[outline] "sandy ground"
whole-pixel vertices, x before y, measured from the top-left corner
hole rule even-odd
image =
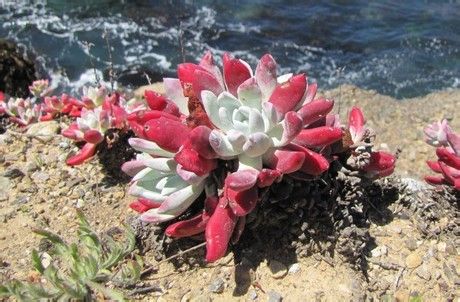
[[[386,224],[372,224],[369,230],[375,241],[367,257],[368,265],[365,271],[358,270],[346,262],[338,255],[331,257],[315,254],[292,261],[283,258],[271,259],[255,264],[249,259],[235,262],[231,253],[216,264],[204,265],[200,262],[177,267],[170,263],[162,263],[157,271],[146,277],[143,282],[160,286],[161,290],[135,298],[148,301],[286,301],[359,301],[367,299],[407,301],[421,297],[425,301],[444,301],[459,298],[460,272],[459,240],[450,233],[441,232],[435,237],[428,238],[421,232],[415,219],[407,216],[396,216]],[[121,225],[133,212],[126,207],[130,199],[125,194],[125,185],[112,183],[106,179],[101,166],[96,159],[80,167],[72,168],[65,165],[66,154],[76,148],[66,139],[56,136],[45,142],[8,132],[0,136],[0,221],[0,283],[12,278],[25,279],[31,271],[30,252],[39,246],[40,239],[30,231],[36,227],[52,230],[70,240],[74,237],[77,227],[75,208],[81,208],[96,229],[101,232]],[[361,105],[370,126],[376,130],[378,144],[387,143],[380,147],[395,151],[398,147],[401,151],[396,174],[405,177],[420,178],[428,172],[423,161],[434,157],[434,150],[423,142],[422,126],[444,117],[449,120],[454,129],[460,130],[460,90],[436,92],[420,98],[399,101],[351,86],[343,86],[336,89],[319,93],[336,100],[339,113],[345,115],[350,105]],[[153,253],[149,252],[144,257],[145,262],[152,265],[156,263]],[[51,123],[45,126],[55,129],[59,124]]]

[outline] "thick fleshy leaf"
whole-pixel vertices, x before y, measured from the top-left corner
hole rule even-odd
[[[145,139],[139,138],[131,138],[127,141],[134,149],[141,152],[145,152],[152,155],[156,156],[173,157],[174,153],[169,152],[161,148],[155,143],[151,141]]]
[[[213,159],[207,159],[199,154],[196,150],[192,148],[188,145],[184,145],[184,147],[176,154],[174,158],[177,163],[181,165],[184,169],[192,172],[198,175],[198,176],[202,176],[208,173],[213,170],[217,167],[217,160]]]
[[[460,135],[457,134],[450,130],[447,133],[447,140],[449,145],[453,150],[456,155],[460,157]]]
[[[442,173],[442,171],[438,161],[431,161],[430,160],[426,161],[426,162],[430,169],[437,173]]]
[[[306,78],[304,74],[302,74],[291,77],[288,82],[278,85],[275,89],[270,97],[269,101],[275,106],[276,110],[282,114],[284,114],[294,109],[301,100],[304,94],[306,86]]]
[[[326,158],[325,158],[320,154],[312,151],[307,148],[294,144],[290,144],[285,147],[285,149],[294,151],[298,151],[304,153],[305,159],[300,171],[307,174],[315,176],[319,175],[329,169],[329,163]]]
[[[174,115],[164,112],[156,110],[142,110],[131,113],[127,116],[127,120],[130,121],[134,121],[142,125],[143,125],[147,122],[153,119],[157,119],[161,117],[167,118],[176,121],[181,121],[180,118]]]
[[[227,197],[229,204],[236,216],[244,216],[251,212],[255,207],[259,198],[258,195],[258,190],[257,186],[253,186],[253,187],[243,191],[239,191],[233,190],[228,187],[224,188],[225,192],[225,196]]]
[[[145,123],[144,129],[146,138],[154,142],[163,149],[172,152],[177,152],[187,138],[190,131],[188,127],[180,122],[167,118],[161,117],[160,118],[151,120]]]
[[[180,238],[193,236],[204,232],[206,227],[207,222],[210,218],[204,219],[203,214],[200,213],[192,218],[174,223],[168,226],[165,231],[165,234],[170,237],[176,238]]]
[[[238,98],[243,105],[260,110],[262,105],[262,94],[260,89],[255,78],[253,77],[248,79],[239,86],[237,92]]]
[[[139,160],[130,160],[132,161],[128,161],[122,164],[121,168],[123,172],[132,177],[133,177],[141,171],[144,170],[145,166],[143,162]]]
[[[281,172],[277,170],[267,169],[264,168],[259,172],[258,177],[257,186],[260,188],[267,187],[273,184],[273,182],[279,179],[282,174]]]
[[[98,144],[103,141],[104,138],[100,131],[94,130],[89,130],[84,132],[84,140],[85,140],[89,143],[94,144]]]
[[[181,164],[177,164],[176,173],[185,181],[190,184],[197,184],[203,181],[208,175],[209,174],[205,174],[201,176],[199,176],[195,173],[184,169]]]
[[[262,101],[264,102],[268,100],[272,94],[276,87],[277,83],[277,78],[276,71],[277,65],[273,57],[269,54],[265,54],[260,60],[258,64],[256,69],[255,76],[257,83],[260,88],[262,95]]]
[[[328,127],[320,127],[302,130],[295,138],[293,141],[298,144],[310,148],[320,148],[331,144],[341,139],[343,135],[343,131],[339,128]]]
[[[305,105],[313,101],[316,95],[317,89],[317,83],[311,83],[306,85],[308,86],[307,88],[303,98],[302,105]]]
[[[207,90],[205,91],[210,91],[217,95],[223,92],[223,88],[217,79],[210,73],[204,70],[195,70],[194,75],[193,81],[192,85],[193,85],[194,96],[198,97],[200,100],[201,96],[201,92]]]
[[[216,261],[225,255],[226,251],[237,221],[238,217],[233,213],[232,209],[228,206],[226,198],[220,198],[219,203],[207,224],[205,232],[206,242],[206,262],[212,262]]]
[[[223,56],[223,67],[224,79],[227,88],[230,93],[236,96],[238,87],[244,82],[248,79],[252,77],[252,72],[250,68],[247,63],[239,59],[231,58],[229,54],[225,53]]]
[[[265,133],[260,132],[249,135],[246,142],[243,146],[243,150],[246,155],[250,157],[257,157],[262,155],[272,146],[272,142],[270,138]]]
[[[446,184],[446,180],[441,176],[425,176],[424,179],[427,182],[432,185],[439,185]]]
[[[451,130],[446,119],[443,119],[442,121],[431,124],[424,128],[425,138],[426,142],[431,145],[436,147],[443,146],[447,146],[448,143],[447,138],[448,133],[452,131]]]
[[[456,190],[460,190],[460,177],[456,177],[452,174],[449,166],[442,162],[439,163],[442,171],[442,173],[446,181],[453,185]]]
[[[304,127],[326,116],[332,109],[334,105],[334,101],[323,98],[309,102],[300,108],[297,112],[301,117],[303,121]]]
[[[233,141],[229,141],[230,135],[227,136],[218,130],[212,130],[209,139],[211,145],[215,152],[222,157],[229,157],[237,155],[241,153],[242,149],[241,143],[243,140],[243,146],[246,141],[245,135],[236,135],[240,132],[235,132],[233,136]]]
[[[257,181],[258,175],[258,171],[254,169],[246,169],[238,171],[237,171],[227,176],[225,180],[225,186],[230,189],[237,191],[242,191],[247,190],[255,185]]]
[[[179,117],[180,115],[179,109],[176,104],[169,100],[165,97],[161,95],[160,94],[150,90],[145,90],[144,95],[144,97],[148,105],[151,110],[156,110],[165,112]]]
[[[443,147],[439,147],[436,149],[436,153],[439,159],[439,160],[456,169],[460,169],[460,157],[455,155],[456,154],[452,153],[447,149]]]
[[[387,176],[393,172],[395,166],[396,158],[393,154],[381,151],[376,152],[371,152],[370,163],[363,168],[364,171],[377,175],[381,177]]]
[[[71,157],[66,160],[66,164],[70,166],[80,165],[81,164],[93,156],[95,153],[97,145],[96,144],[86,143],[80,151],[75,155]]]
[[[189,114],[188,107],[188,98],[185,97],[183,91],[181,83],[179,79],[171,78],[164,78],[163,80],[165,91],[165,93],[168,99],[175,103],[179,110],[182,114]]]
[[[287,113],[284,120],[270,131],[268,135],[272,138],[273,144],[276,147],[280,147],[285,145],[291,142],[300,132],[302,130],[303,124],[301,117],[297,113],[292,111]]]
[[[136,200],[136,201],[131,202],[129,205],[130,208],[139,213],[143,213],[151,209],[151,208]]]
[[[210,144],[209,139],[211,133],[211,129],[205,126],[197,126],[190,132],[188,141],[191,147],[195,150],[202,156],[207,159],[213,159],[217,157],[216,153]]]
[[[246,216],[243,216],[239,217],[236,224],[235,229],[232,235],[231,240],[232,244],[234,244],[238,242],[244,230],[246,223]]]
[[[362,111],[357,107],[353,107],[349,114],[349,130],[351,134],[353,142],[356,143],[361,141],[362,140],[365,129],[364,128],[365,120]]]
[[[222,87],[224,87],[223,77],[221,73],[219,68],[216,66],[211,52],[207,51],[201,60],[199,64],[202,67],[207,71],[211,73],[219,82]]]
[[[287,150],[282,149],[278,149],[264,158],[264,163],[268,165],[269,168],[275,169],[283,173],[283,174],[287,174],[292,173],[300,169],[303,165],[305,158],[304,152]]]

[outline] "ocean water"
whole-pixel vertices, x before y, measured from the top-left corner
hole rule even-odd
[[[219,61],[225,50],[245,60],[255,67],[258,58],[266,52],[272,53],[280,66],[280,72],[304,72],[323,89],[335,87],[345,82],[399,98],[419,96],[436,90],[460,87],[460,1],[396,0],[366,1],[362,0],[294,1],[289,0],[223,1],[86,0],[75,1],[63,0],[34,1],[0,0],[0,37],[14,40],[36,54],[38,63],[59,89],[78,93],[77,89],[86,83],[95,81],[95,74],[106,79],[112,64],[118,81],[125,85],[147,84],[146,73],[154,80],[175,74],[176,65],[182,62],[198,60],[206,50],[211,50]]]

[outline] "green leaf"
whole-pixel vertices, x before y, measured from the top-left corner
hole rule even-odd
[[[38,252],[34,249],[32,252],[32,263],[34,268],[42,275],[45,269],[45,268],[42,263],[39,254],[38,256]]]
[[[87,281],[87,285],[93,289],[94,290],[103,293],[104,295],[105,296],[115,301],[126,301],[126,300],[123,295],[119,292],[112,289],[107,288],[95,282],[89,281]]]

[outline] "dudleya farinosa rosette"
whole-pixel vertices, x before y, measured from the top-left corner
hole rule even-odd
[[[207,53],[199,64],[185,63],[178,66],[178,79],[164,79],[166,96],[147,91],[145,96],[151,110],[139,111],[127,117],[138,138],[131,139],[130,144],[142,153],[136,159],[125,164],[122,169],[133,177],[130,193],[140,199],[131,204],[132,208],[142,213],[141,220],[158,223],[178,218],[197,199],[205,200],[203,212],[189,219],[176,222],[168,226],[166,234],[173,237],[190,236],[205,232],[208,261],[215,261],[224,255],[230,240],[237,240],[244,227],[246,215],[252,211],[260,199],[260,190],[281,179],[283,174],[312,178],[321,174],[329,168],[329,161],[333,160],[329,146],[342,139],[343,131],[339,123],[334,122],[336,116],[327,116],[333,107],[333,101],[322,98],[315,99],[317,84],[308,84],[305,74],[294,75],[290,74],[277,77],[277,65],[271,55],[263,55],[254,73],[247,63],[225,54],[223,58],[223,72],[215,65],[211,54]]]

